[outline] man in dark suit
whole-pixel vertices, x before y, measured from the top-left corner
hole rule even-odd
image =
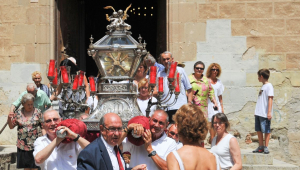
[[[122,127],[122,120],[117,114],[113,113],[106,113],[100,120],[100,128],[101,136],[94,141],[90,144],[83,150],[81,152],[78,157],[77,162],[77,170],[127,170],[124,160],[120,153],[121,153],[118,147],[118,143],[120,139],[123,130]],[[131,169],[134,170],[146,170],[146,164],[141,164]]]

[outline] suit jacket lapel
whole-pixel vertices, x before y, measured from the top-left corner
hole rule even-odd
[[[113,168],[111,161],[111,160],[108,153],[106,148],[101,138],[101,137],[98,138],[99,140],[98,144],[99,143],[100,150],[102,153],[104,161],[106,165],[107,170],[112,170]]]

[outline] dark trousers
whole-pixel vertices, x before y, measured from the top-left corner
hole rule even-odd
[[[166,111],[169,117],[169,123],[174,123],[173,119],[172,118],[174,114],[175,114],[177,110],[170,110]]]

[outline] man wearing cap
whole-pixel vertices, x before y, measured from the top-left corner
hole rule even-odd
[[[166,112],[162,110],[156,110],[153,114],[149,120],[150,128],[144,132],[144,128],[141,124],[137,124],[131,123],[133,124],[128,125],[126,132],[123,132],[121,140],[124,139],[122,143],[123,145],[123,152],[130,152],[131,154],[130,166],[134,166],[142,163],[146,164],[148,169],[151,170],[167,169],[166,156],[171,152],[176,150],[176,142],[172,139],[168,137],[164,131],[168,124],[168,116]],[[137,146],[130,142],[127,137],[126,139],[127,133],[132,131],[136,136],[142,136],[144,143],[143,145]]]
[[[101,117],[100,122],[100,128],[101,136],[96,139],[81,152],[78,157],[77,162],[77,170],[128,170],[125,166],[125,162],[121,154],[118,144],[123,130],[122,127],[122,120],[117,114],[113,113],[108,113]],[[143,165],[138,165],[131,169],[135,170],[146,170],[146,165],[142,164]]]
[[[192,91],[192,87],[189,80],[187,75],[182,67],[177,67],[176,69],[179,74],[180,72],[181,80],[181,84],[180,93],[177,100],[175,104],[167,108],[167,111],[166,111],[169,116],[170,123],[172,123],[173,122],[172,117],[181,106],[188,103],[192,103],[193,96]],[[169,96],[168,76],[169,62],[173,62],[174,58],[172,57],[172,53],[168,51],[164,51],[166,52],[161,53],[161,61],[165,68],[164,70],[158,73],[158,77],[163,77],[164,83],[164,92],[162,98],[165,98],[168,94]],[[171,98],[170,99],[166,104],[172,104],[175,99],[175,94],[172,94]]]

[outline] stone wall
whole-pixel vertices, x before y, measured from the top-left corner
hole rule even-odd
[[[26,90],[26,84],[33,82],[31,78],[31,73],[35,71],[41,71],[43,79],[42,82],[47,84],[46,69],[46,62],[49,60],[52,53],[50,44],[51,40],[51,12],[50,8],[51,0],[38,0],[37,2],[34,0],[0,0],[0,78],[0,129],[5,124],[11,103],[18,98],[19,94]],[[17,129],[11,130],[7,127],[0,137],[0,144],[15,144],[17,135],[15,130]]]
[[[291,0],[245,0],[241,1],[225,0],[169,0],[168,5],[168,49],[173,53],[175,60],[184,61],[186,65],[185,69],[188,74],[193,73],[193,64],[199,60],[203,61],[207,66],[214,62],[219,63],[222,68],[222,74],[220,78],[225,86],[225,91],[223,95],[224,105],[224,109],[230,120],[232,125],[231,132],[239,132],[240,136],[239,141],[241,147],[254,149],[258,146],[257,137],[254,128],[254,110],[257,98],[258,92],[261,86],[257,79],[257,71],[262,68],[267,68],[271,70],[270,82],[273,84],[275,92],[274,101],[274,113],[271,126],[272,130],[272,138],[270,142],[270,151],[274,154],[275,158],[295,164],[300,165],[299,161],[300,157],[300,134],[298,133],[300,126],[300,100],[300,81],[299,77],[300,69],[300,33],[299,29],[300,21],[300,2]],[[254,143],[248,144],[244,143],[248,133],[251,137]]]

